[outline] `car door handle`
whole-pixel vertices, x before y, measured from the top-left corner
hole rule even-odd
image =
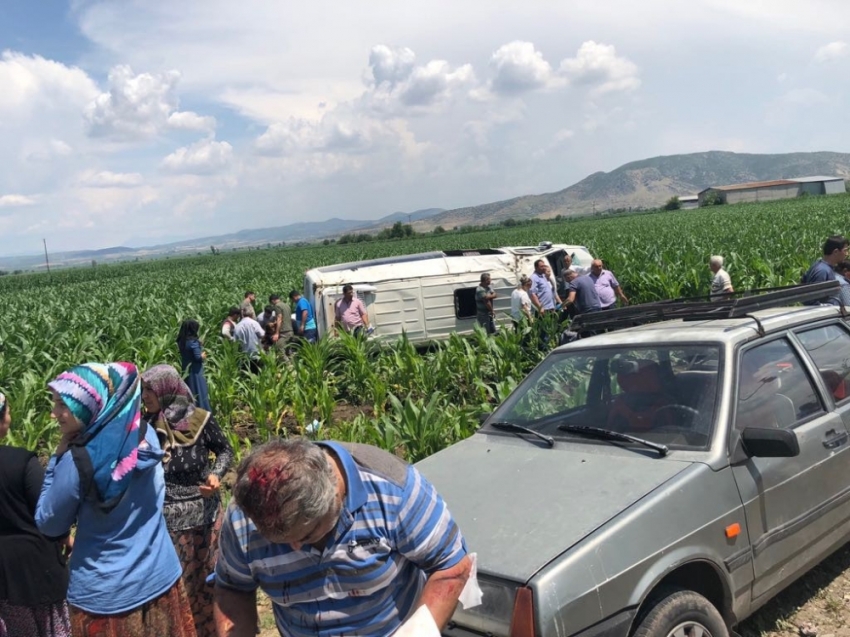
[[[827,449],[833,449],[845,443],[848,439],[848,433],[844,431],[840,433],[831,428],[826,434],[823,444]]]

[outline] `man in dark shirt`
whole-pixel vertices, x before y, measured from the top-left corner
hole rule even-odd
[[[575,305],[576,314],[581,314],[589,312],[598,311],[601,309],[601,303],[593,281],[589,276],[579,276],[575,271],[569,270],[564,273],[564,277],[568,292],[564,306]]]
[[[476,289],[475,295],[476,305],[476,316],[478,324],[482,326],[488,334],[494,334],[495,330],[494,315],[492,302],[497,296],[491,286],[491,275],[488,273],[483,273],[480,278],[480,284]]]
[[[823,257],[815,261],[801,279],[801,284],[811,284],[832,281],[836,280],[835,265],[847,259],[850,242],[844,236],[836,235],[828,238],[823,246]],[[806,305],[816,305],[823,303],[834,305],[840,305],[840,300],[837,292],[836,295],[817,301],[806,302]]]

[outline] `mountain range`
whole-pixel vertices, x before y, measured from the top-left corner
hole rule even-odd
[[[510,218],[519,219],[533,217],[546,218],[582,215],[602,210],[658,208],[672,196],[693,195],[710,186],[714,186],[808,176],[839,176],[850,179],[850,154],[831,152],[772,154],[743,154],[720,151],[699,153],[656,157],[628,163],[610,172],[596,172],[568,188],[552,193],[523,196],[503,201],[442,212],[414,225],[416,231],[424,231],[440,225],[447,229],[463,225],[496,223]]]
[[[497,223],[508,219],[547,218],[584,215],[603,210],[657,208],[673,195],[692,195],[709,186],[819,175],[850,178],[850,154],[833,152],[770,154],[747,154],[719,151],[656,157],[629,163],[609,172],[596,172],[575,184],[557,192],[519,197],[476,206],[454,209],[429,208],[408,213],[398,212],[373,220],[346,220],[336,218],[318,222],[301,222],[282,226],[243,230],[235,233],[190,239],[161,245],[134,248],[123,246],[98,250],[51,254],[51,262],[63,265],[88,265],[93,259],[99,262],[142,258],[209,250],[210,246],[226,249],[272,244],[319,240],[353,232],[375,232],[396,222],[411,223],[416,231],[428,231],[438,226],[448,230],[458,226]],[[42,268],[42,255],[0,258],[0,270]]]

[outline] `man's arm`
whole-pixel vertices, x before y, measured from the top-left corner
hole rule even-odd
[[[218,637],[256,637],[258,622],[256,592],[240,592],[227,589],[217,585],[214,592],[214,620]]]
[[[576,296],[576,291],[574,290],[570,290],[568,294],[567,298],[563,305],[566,306],[570,305],[570,304],[574,303]]]
[[[370,328],[369,327],[369,320],[368,311],[367,311],[364,303],[360,300],[358,307],[361,319],[366,329]]]
[[[614,289],[616,295],[621,301],[625,305],[629,305],[629,300],[624,294],[620,286],[615,286]]]
[[[429,576],[427,580],[419,601],[418,606],[426,605],[439,628],[443,629],[451,618],[457,605],[459,596],[462,591],[471,572],[472,561],[467,554],[462,560],[455,565],[445,570],[436,571]]]

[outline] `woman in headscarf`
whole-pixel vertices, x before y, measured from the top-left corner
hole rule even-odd
[[[197,320],[187,319],[182,323],[176,340],[181,357],[182,367],[183,372],[186,376],[186,382],[194,395],[195,403],[204,410],[211,411],[208,386],[203,371],[203,364],[206,356],[199,338],[199,324]]]
[[[142,396],[146,419],[159,436],[165,455],[164,459],[166,491],[164,513],[169,532],[183,567],[183,580],[194,616],[198,637],[216,636],[212,610],[214,586],[206,582],[206,577],[214,571],[222,518],[219,486],[233,459],[232,448],[211,413],[196,406],[189,388],[174,368],[168,365],[157,365],[142,373]],[[215,455],[214,463],[210,463],[210,453]]]
[[[49,539],[42,535],[36,527],[34,514],[45,473],[36,455],[24,449],[5,445],[0,447],[0,637],[14,637],[20,635],[39,637],[71,637],[71,628],[67,606],[65,602],[68,580],[68,573],[61,545],[68,545],[67,539],[62,542]],[[0,392],[0,441],[7,436],[11,423],[11,411],[5,396]]]
[[[70,580],[67,597],[70,608],[72,630],[74,637],[194,637],[195,627],[182,582],[180,563],[169,537],[162,513],[165,494],[161,449],[155,431],[140,419],[140,380],[135,365],[120,362],[107,364],[89,363],[64,372],[48,384],[54,403],[52,414],[63,434],[55,454],[49,459],[35,517],[39,530],[47,536],[60,537],[76,524],[74,547],[70,560]]]

